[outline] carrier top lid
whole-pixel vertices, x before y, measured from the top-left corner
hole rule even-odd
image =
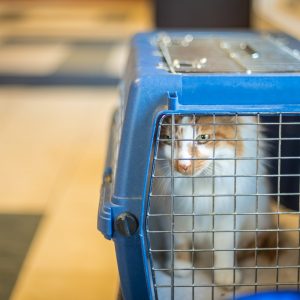
[[[288,46],[280,39],[268,34],[248,36],[217,36],[203,37],[195,36],[189,34],[179,37],[172,37],[168,35],[161,35],[158,40],[158,45],[168,66],[169,71],[173,73],[274,73],[295,73],[300,72],[300,49],[295,49]]]

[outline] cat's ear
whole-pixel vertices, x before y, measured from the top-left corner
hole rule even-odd
[[[162,124],[172,124],[172,120],[175,124],[181,124],[182,118],[183,117],[179,115],[175,115],[173,121],[172,119],[172,115],[166,115],[162,117]]]
[[[235,124],[237,121],[237,119],[235,115],[227,115],[229,116],[224,116],[220,117],[220,123],[231,124]]]
[[[217,123],[224,124],[235,124],[236,122],[236,116],[234,115],[225,115],[223,116],[216,116],[215,118],[212,116],[196,116],[195,118],[195,122],[201,125],[202,124],[209,125],[213,125],[214,123],[219,124]]]
[[[171,120],[171,116],[169,115],[164,115],[163,117],[162,115],[161,123],[164,124],[171,124],[172,123]]]

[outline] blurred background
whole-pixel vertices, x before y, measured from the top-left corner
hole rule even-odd
[[[178,0],[68,1],[33,0],[13,1],[0,1],[0,299],[26,300],[45,299],[115,299],[118,291],[118,277],[113,244],[105,240],[96,228],[99,191],[106,151],[111,115],[118,102],[117,86],[124,70],[130,38],[135,32],[164,28],[248,28],[282,30],[300,39],[300,0],[200,0]]]

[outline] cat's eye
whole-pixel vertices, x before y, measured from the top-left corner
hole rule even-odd
[[[161,134],[160,137],[161,141],[166,144],[169,144],[169,146],[172,142],[171,137],[169,135],[165,134]]]
[[[208,142],[210,138],[210,135],[208,134],[199,134],[201,135],[197,136],[196,140],[198,143],[199,144],[204,144]]]

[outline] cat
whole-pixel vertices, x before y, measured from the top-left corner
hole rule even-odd
[[[234,249],[256,244],[257,248],[264,234],[260,232],[254,233],[256,229],[260,230],[272,228],[271,216],[263,213],[271,212],[268,182],[264,176],[255,177],[256,174],[263,175],[267,174],[267,167],[263,159],[257,160],[256,157],[264,158],[267,154],[268,144],[263,140],[264,136],[261,125],[257,125],[257,116],[199,116],[195,115],[175,116],[165,116],[161,122],[159,140],[154,169],[155,179],[152,184],[152,196],[150,204],[150,214],[157,214],[157,219],[150,224],[151,229],[157,232],[156,239],[152,238],[153,247],[159,249],[173,249],[178,250],[172,258],[171,251],[165,251],[164,266],[173,270],[175,276],[185,276],[186,272],[179,269],[187,270],[195,266],[191,258],[194,250],[205,249],[213,255],[212,263],[213,267],[212,282],[227,288],[232,288],[232,284],[238,284],[242,282],[242,274],[239,269],[235,269],[237,262]]]

